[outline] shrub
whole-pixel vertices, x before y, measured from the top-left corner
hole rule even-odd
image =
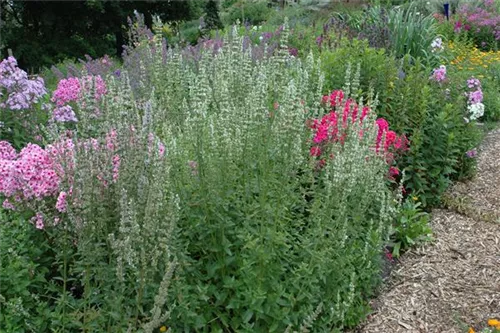
[[[181,61],[180,55],[171,54],[174,61],[156,71],[155,85],[160,105],[168,105],[165,115],[178,134],[174,159],[178,169],[176,180],[182,205],[179,240],[183,245],[183,256],[179,261],[178,280],[173,286],[176,307],[172,313],[171,328],[179,330],[223,330],[268,331],[282,330],[289,325],[297,326],[322,303],[324,307],[338,310],[322,312],[313,327],[319,328],[352,326],[367,308],[362,296],[370,293],[377,280],[381,245],[391,214],[390,195],[385,186],[386,164],[377,158],[367,160],[363,157],[371,154],[370,134],[360,141],[355,129],[342,147],[333,143],[330,149],[337,157],[319,173],[311,162],[309,136],[304,126],[308,114],[317,114],[322,87],[315,82],[321,77],[312,56],[303,64],[297,59],[289,56],[286,47],[281,48],[277,57],[264,58],[254,65],[250,52],[240,53],[243,38],[233,35],[220,53],[201,48],[195,66],[187,65],[194,60]],[[359,246],[363,249],[360,254],[350,250]],[[364,263],[371,262],[369,271]],[[288,35],[285,27],[282,36]]]
[[[455,32],[460,33],[464,31],[468,32],[475,42],[477,46],[483,49],[490,50],[488,49],[498,50],[500,38],[500,9],[495,4],[494,0],[482,0],[479,6],[472,6],[469,4],[462,4],[457,11],[458,19],[455,25]]]
[[[240,1],[231,7],[228,17],[229,21],[224,23],[227,25],[234,24],[238,19],[240,23],[248,23],[254,25],[258,25],[266,21],[270,14],[272,10],[268,7],[266,2],[264,1],[246,2],[248,1]]]
[[[46,279],[50,277],[51,265],[50,259],[52,255],[49,243],[41,233],[30,225],[22,215],[4,212],[0,207],[0,236],[2,240],[0,244],[1,258],[0,283],[0,328],[8,332],[47,331],[49,327],[51,312],[47,300],[52,291]]]
[[[480,133],[474,122],[465,123],[464,119],[467,115],[467,104],[463,95],[465,90],[453,87],[465,87],[465,81],[459,82],[448,76],[438,82],[430,76],[428,71],[417,61],[414,65],[405,64],[402,68],[402,73],[388,97],[387,103],[380,110],[380,115],[386,118],[397,131],[407,134],[410,141],[410,150],[400,161],[399,167],[405,170],[405,185],[408,192],[420,199],[424,207],[430,207],[438,204],[441,196],[454,178],[472,174],[474,163],[467,158],[466,153],[475,147],[479,141]]]
[[[286,43],[288,28],[284,26],[277,56],[264,57],[254,63],[250,47],[241,52],[244,40],[234,32],[221,45],[203,44],[195,56],[188,50],[172,49],[160,51],[161,39],[144,49],[150,56],[140,60],[153,90],[135,100],[127,71],[122,71],[120,78],[106,77],[107,92],[99,98],[100,113],[94,116],[95,89],[81,91],[86,104],[80,108],[80,120],[75,124],[51,123],[46,130],[51,146],[35,148],[46,152],[50,167],[57,171],[57,188],[38,200],[25,196],[16,201],[16,193],[1,192],[17,210],[27,214],[49,242],[54,270],[46,279],[53,284],[52,295],[41,298],[51,310],[50,328],[63,330],[96,329],[103,331],[143,330],[147,332],[164,325],[180,331],[230,330],[264,332],[307,327],[321,331],[354,326],[367,311],[367,299],[379,281],[381,253],[395,210],[394,196],[386,185],[389,167],[386,154],[377,153],[376,144],[392,140],[391,131],[378,128],[371,113],[363,122],[352,121],[342,141],[323,142],[322,148],[335,157],[318,170],[315,156],[310,156],[313,134],[306,124],[310,119],[318,119],[332,110],[321,105],[324,78],[312,54],[304,62],[288,54]],[[358,77],[345,88],[346,100],[358,97]],[[10,148],[1,157],[9,163],[18,163],[19,156]],[[335,111],[341,114],[347,105],[342,103]],[[368,93],[367,106],[375,103]]]
[[[339,46],[330,50],[324,50],[321,54],[321,62],[323,71],[325,74],[325,89],[331,90],[343,87],[343,74],[350,62],[360,64],[360,88],[365,91],[368,91],[370,87],[375,87],[381,101],[385,104],[387,92],[391,90],[398,76],[398,70],[396,60],[382,49],[370,48],[367,41],[352,40],[344,39]]]

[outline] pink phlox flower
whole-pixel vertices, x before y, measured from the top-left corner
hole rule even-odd
[[[60,212],[66,212],[67,206],[67,202],[66,200],[67,194],[65,191],[61,191],[57,199],[56,205],[56,209]]]
[[[113,169],[113,176],[112,174],[113,184],[114,182],[115,184],[119,177],[119,171],[121,160],[119,155],[117,154],[115,155],[114,155],[112,159]]]
[[[34,223],[36,228],[39,229],[43,229],[45,225],[44,224],[44,219],[43,215],[39,212],[37,212],[35,216],[31,219],[32,223]]]
[[[433,70],[433,75],[432,73],[431,79],[435,80],[437,82],[444,82],[442,81],[446,80],[446,66],[442,65],[440,67]]]
[[[2,204],[2,206],[4,209],[11,210],[15,210],[15,206],[7,199],[5,199]]]

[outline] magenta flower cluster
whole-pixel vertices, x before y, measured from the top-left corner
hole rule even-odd
[[[38,77],[34,79],[29,79],[27,73],[18,67],[17,60],[11,56],[0,62],[0,108],[4,108],[12,110],[22,110],[29,109],[41,99],[47,92],[42,78]]]
[[[76,117],[76,115],[73,109],[70,105],[63,105],[65,106],[56,107],[53,111],[52,117],[55,121],[60,122],[76,122],[78,121]]]
[[[469,88],[469,92],[467,93],[468,99],[468,103],[471,104],[475,104],[482,103],[483,99],[483,95],[481,87],[481,81],[473,77],[471,77],[471,78],[467,80],[467,87]]]
[[[468,98],[467,105],[468,103],[468,111],[470,115],[470,120],[476,120],[484,115],[484,110],[485,108],[483,102],[482,104],[483,99],[483,95],[481,87],[481,82],[477,79],[473,77],[467,80],[467,88],[470,90],[466,93],[465,93]],[[465,117],[466,121],[469,120]]]
[[[371,111],[367,105],[361,108],[353,99],[347,98],[342,90],[335,90],[329,95],[323,96],[322,100],[322,104],[331,110],[320,119],[315,119],[308,121],[308,125],[313,131],[312,145],[309,155],[320,159],[318,165],[319,169],[327,163],[324,154],[325,146],[336,141],[343,145],[348,131],[350,128],[349,123],[359,122],[359,124],[363,124],[367,116]],[[386,161],[390,167],[389,171],[391,177],[399,174],[399,169],[390,166],[394,161],[395,154],[401,154],[408,150],[409,143],[405,135],[398,136],[394,131],[389,129],[389,123],[383,118],[378,118],[373,125],[377,130],[377,137],[374,146],[376,152],[384,156]],[[360,138],[364,137],[362,129],[359,134]],[[332,154],[328,158],[333,159]]]

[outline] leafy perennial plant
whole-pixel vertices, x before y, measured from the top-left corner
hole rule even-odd
[[[359,74],[352,80],[349,67],[343,98],[336,101],[336,110],[347,110],[348,120],[329,122],[327,134],[341,133],[337,140],[318,140],[319,124],[310,132],[311,120],[334,116],[321,102],[324,79],[319,62],[311,55],[303,62],[290,55],[286,44],[288,29],[284,26],[277,55],[255,60],[244,39],[234,31],[220,44],[199,48],[196,58],[182,50],[162,48],[159,37],[139,52],[150,54],[138,62],[142,70],[134,73],[136,87],[150,85],[150,92],[135,93],[126,67],[116,76],[64,80],[52,96],[56,107],[72,106],[78,121],[69,113],[47,124],[44,131],[48,146],[29,145],[18,152],[6,142],[1,142],[1,191],[8,214],[32,217],[34,225],[52,248],[44,254],[47,265],[40,280],[50,284],[49,292],[33,289],[18,300],[6,291],[12,283],[1,281],[5,304],[21,304],[27,311],[17,312],[6,306],[9,330],[35,324],[29,312],[35,304],[44,309],[51,328],[61,331],[89,330],[150,332],[164,326],[176,331],[232,331],[263,332],[299,329],[330,330],[353,326],[367,310],[367,299],[379,281],[383,248],[396,210],[393,193],[387,188],[388,153],[403,142],[369,111],[376,99],[369,97],[366,105],[356,100]],[[321,146],[322,154],[335,157],[317,169],[317,156],[310,156],[311,148]],[[36,292],[39,301],[33,303],[31,293]]]

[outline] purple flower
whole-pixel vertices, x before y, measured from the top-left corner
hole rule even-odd
[[[440,67],[433,70],[433,75],[432,73],[431,79],[435,80],[437,82],[441,82],[445,80],[446,80],[446,66],[442,65]]]
[[[406,76],[405,72],[401,69],[399,69],[398,73],[398,77],[400,80],[404,80]]]
[[[323,41],[323,37],[322,36],[318,36],[316,39],[316,44],[319,46],[317,47],[321,47]]]
[[[289,47],[288,52],[289,50],[289,55],[296,57],[298,57],[298,49],[296,48]]]
[[[477,155],[477,151],[475,148],[471,150],[466,152],[466,156],[469,158],[475,158]]]
[[[469,102],[472,104],[481,103],[483,99],[483,95],[481,90],[479,89],[475,91],[469,93]]]
[[[0,62],[0,96],[6,95],[7,97],[4,103],[0,104],[0,108],[7,108],[11,110],[22,110],[31,108],[36,103],[47,93],[45,88],[43,79],[38,77],[33,79],[28,79],[28,74],[17,66],[17,60],[13,57],[9,57]]]
[[[71,106],[67,105],[66,106],[62,106],[56,107],[53,111],[52,119],[55,121],[60,122],[76,122],[78,121],[74,112]]]
[[[471,88],[479,87],[481,86],[481,82],[477,79],[473,77],[471,77],[471,78],[467,80],[467,84],[468,88],[473,89]]]

